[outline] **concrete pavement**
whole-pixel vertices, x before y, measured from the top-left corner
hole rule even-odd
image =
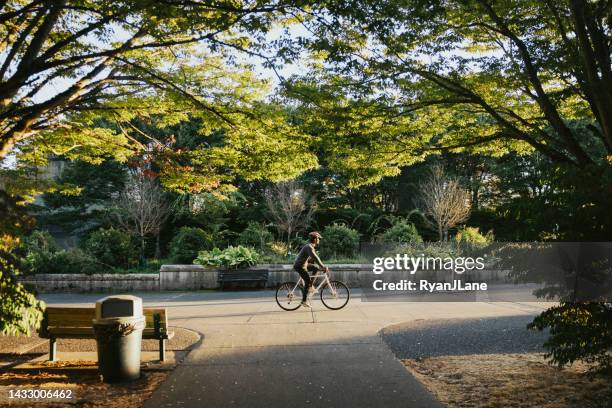
[[[180,406],[185,407],[346,407],[433,407],[440,406],[427,390],[407,372],[382,341],[379,332],[383,327],[403,322],[417,322],[428,319],[457,319],[533,315],[546,308],[547,304],[529,303],[421,303],[399,302],[394,303],[362,302],[358,291],[353,291],[353,296],[347,307],[339,311],[326,310],[320,301],[313,301],[313,310],[300,309],[286,313],[275,304],[273,291],[252,292],[180,292],[141,293],[146,305],[167,307],[171,324],[200,332],[205,338],[143,406],[148,407]],[[100,295],[53,295],[43,296],[48,303],[74,305],[94,302]]]

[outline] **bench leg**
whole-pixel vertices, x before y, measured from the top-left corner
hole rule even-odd
[[[159,357],[160,361],[164,361],[165,359],[165,347],[166,339],[159,339]]]
[[[50,338],[49,349],[49,361],[57,361],[57,340],[54,338]]]

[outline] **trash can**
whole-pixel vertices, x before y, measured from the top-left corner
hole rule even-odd
[[[142,305],[142,299],[131,295],[119,295],[103,298],[96,302],[96,317],[93,321],[93,326],[96,337],[98,354],[98,366],[104,382],[110,383],[131,381],[140,378],[140,360],[142,333],[146,325]]]

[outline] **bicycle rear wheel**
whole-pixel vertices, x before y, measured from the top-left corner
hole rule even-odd
[[[328,308],[332,310],[338,310],[344,307],[348,302],[350,297],[350,293],[348,288],[343,282],[337,281],[330,281],[330,284],[325,286],[321,291],[320,295],[322,303]]]
[[[302,285],[301,284],[296,287],[296,282],[286,282],[281,284],[278,288],[276,292],[276,301],[279,306],[284,310],[289,311],[297,310],[300,306],[302,298]]]

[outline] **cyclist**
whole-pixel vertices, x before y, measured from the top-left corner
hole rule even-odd
[[[302,248],[298,254],[293,267],[296,272],[301,276],[304,281],[303,293],[301,305],[310,309],[311,305],[308,296],[309,293],[314,292],[314,288],[312,286],[312,281],[308,272],[316,273],[319,270],[323,270],[327,273],[330,269],[324,265],[317,254],[315,250],[319,243],[322,237],[319,232],[314,231],[309,233],[309,243],[302,247]]]

